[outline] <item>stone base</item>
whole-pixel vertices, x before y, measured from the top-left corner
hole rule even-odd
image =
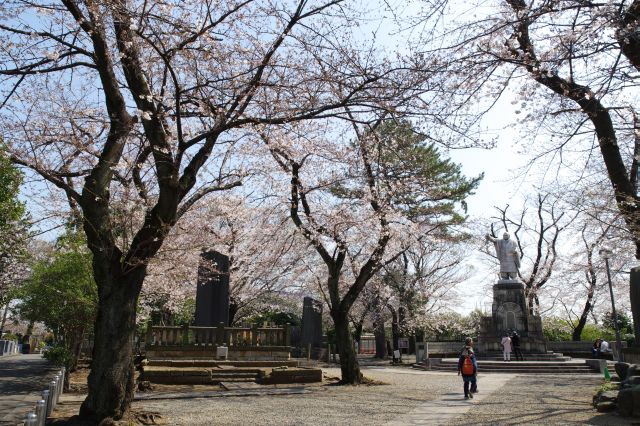
[[[476,347],[479,354],[491,352],[502,352],[501,338],[505,335],[517,331],[520,337],[520,350],[524,353],[547,353],[547,345],[543,334],[541,317],[530,314],[524,290],[524,286],[520,281],[501,279],[493,288],[493,294],[492,315],[481,319],[480,330]]]

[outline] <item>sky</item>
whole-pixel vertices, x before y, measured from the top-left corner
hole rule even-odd
[[[494,206],[505,206],[508,202],[515,210],[521,207],[525,196],[533,190],[534,185],[538,182],[537,178],[530,175],[514,178],[515,172],[528,161],[527,156],[520,153],[522,146],[518,146],[519,133],[517,128],[507,126],[516,121],[517,116],[511,104],[513,98],[508,92],[483,119],[481,126],[486,129],[488,135],[497,136],[497,146],[492,149],[469,148],[449,151],[451,158],[462,166],[464,174],[470,177],[484,173],[484,178],[475,194],[467,200],[470,219],[485,218],[495,213]],[[475,268],[469,279],[460,285],[457,290],[462,296],[461,303],[452,308],[463,314],[467,313],[475,308],[490,309],[491,299],[491,287],[497,278],[497,270],[488,269],[481,260],[485,255],[479,252],[470,254],[467,263]],[[462,14],[469,11],[467,2],[457,1],[457,6],[452,2],[454,11],[458,10]],[[410,14],[419,2],[408,2],[404,14]],[[373,28],[378,28],[377,24],[372,24],[371,28],[363,27],[363,37]],[[54,239],[58,232],[54,231],[44,236]],[[396,45],[392,37],[388,37],[390,45]],[[31,204],[32,210],[37,210],[39,206]]]

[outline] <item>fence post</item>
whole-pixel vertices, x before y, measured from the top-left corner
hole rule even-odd
[[[24,421],[24,426],[37,426],[37,417],[35,413],[31,412],[30,412],[26,414]]]
[[[284,338],[285,340],[284,345],[287,346],[291,346],[291,324],[287,323],[284,326]]]
[[[251,327],[251,345],[252,347],[256,347],[258,342],[258,326],[260,326],[256,323],[253,323]]]
[[[190,343],[189,332],[189,325],[190,324],[187,323],[183,324],[183,334],[182,343],[183,345],[187,345]]]
[[[63,380],[64,380],[62,371],[60,371],[60,372],[56,374],[57,385],[56,400],[56,404],[60,403],[59,402],[60,396],[62,394],[63,388]]]
[[[36,407],[37,425],[40,426],[44,426],[46,421],[46,401],[42,399],[36,402]]]
[[[45,402],[46,409],[45,412],[45,417],[47,417],[50,415],[51,411],[51,405],[49,393],[49,390],[45,390],[43,391],[42,392],[42,398]]]
[[[225,337],[225,323],[220,321],[219,325],[216,330],[216,342],[217,346],[222,346],[225,342],[226,344]]]
[[[49,384],[49,404],[50,408],[48,414],[50,415],[56,405],[57,382],[56,380],[52,380]]]

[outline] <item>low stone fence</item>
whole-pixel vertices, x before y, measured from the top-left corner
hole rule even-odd
[[[216,327],[186,326],[151,326],[148,331],[146,345],[162,345],[166,346],[177,345],[224,345],[228,347],[283,346],[290,346],[291,336],[290,326],[278,327],[259,327],[255,325],[251,327],[226,327],[222,325]]]
[[[148,331],[145,346],[147,357],[168,358],[182,358],[186,357],[201,358],[219,358],[221,352],[231,359],[258,360],[285,360],[290,358],[291,344],[291,328],[287,324],[283,327],[260,327],[256,325],[249,327],[226,327],[222,325],[218,327],[186,326],[151,326]]]
[[[0,356],[2,356],[18,354],[18,345],[15,341],[11,340],[0,340]]]
[[[593,345],[593,341],[549,341],[547,344],[548,350],[564,354],[564,355],[579,358],[591,358],[592,354],[591,349]],[[609,343],[611,351],[615,351],[615,341],[610,341]],[[613,352],[603,354],[603,357],[608,358],[612,357]],[[628,346],[626,340],[622,342],[623,351]]]
[[[425,342],[425,349],[428,353],[429,358],[440,358],[457,357],[461,349],[464,345],[464,341],[447,341],[443,342]]]

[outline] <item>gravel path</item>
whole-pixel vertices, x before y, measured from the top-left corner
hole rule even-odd
[[[402,423],[411,416],[425,421],[412,421],[413,424],[447,424],[451,425],[470,424],[541,424],[548,425],[575,424],[623,425],[631,423],[612,415],[597,413],[590,405],[592,396],[602,380],[598,375],[522,376],[492,374],[479,378],[481,397],[462,405],[457,399],[463,400],[461,379],[450,373],[413,371],[405,368],[385,368],[363,368],[365,376],[388,384],[370,386],[344,387],[321,385],[307,385],[305,393],[282,395],[241,396],[183,399],[164,399],[149,401],[136,401],[133,406],[158,413],[171,425],[348,425]],[[447,407],[447,416],[438,416],[437,411],[431,411],[429,407],[441,407],[447,405],[456,407]],[[483,379],[488,386],[490,379],[497,384],[482,395]],[[323,369],[328,376],[339,376],[339,369]]]

